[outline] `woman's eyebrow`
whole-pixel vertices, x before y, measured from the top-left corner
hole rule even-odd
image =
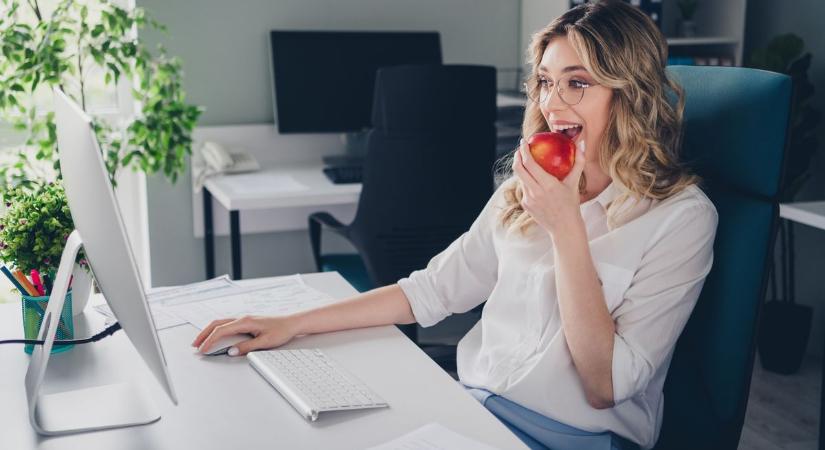
[[[576,65],[574,66],[568,66],[562,69],[562,73],[566,73],[575,71],[579,70],[583,70],[586,71],[585,67],[580,65]],[[539,72],[549,73],[549,71],[546,66],[540,65],[539,68]]]

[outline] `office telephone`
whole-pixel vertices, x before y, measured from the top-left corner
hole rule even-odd
[[[215,142],[209,141],[205,141],[201,148],[201,154],[206,164],[211,168],[217,172],[228,173],[233,173],[255,171],[259,170],[260,166],[257,160],[248,151],[238,148],[229,149]]]

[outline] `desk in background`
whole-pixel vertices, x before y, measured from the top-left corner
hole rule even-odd
[[[283,164],[275,168],[247,175],[223,175],[210,178],[205,181],[203,188],[203,207],[206,278],[211,280],[215,275],[214,243],[215,239],[213,208],[213,199],[229,212],[232,268],[232,278],[239,281],[242,277],[240,229],[240,211],[248,211],[295,207],[311,207],[320,210],[331,205],[343,205],[354,206],[358,201],[362,184],[334,184],[322,173],[323,165],[319,162],[315,164]],[[268,175],[290,179],[302,185],[306,189],[292,190],[288,189],[268,191],[251,189],[239,191],[234,181],[241,177],[259,177]]]
[[[825,231],[825,201],[818,201],[816,202],[801,202],[780,204],[780,217],[787,220],[806,225]],[[818,449],[825,450],[825,365],[822,366],[821,385]]]
[[[284,348],[320,348],[372,388],[391,404],[389,409],[342,412],[322,415],[317,422],[307,422],[242,358],[219,357],[207,358],[195,355],[190,343],[198,331],[189,324],[159,331],[169,371],[180,401],[178,406],[172,405],[122,332],[97,343],[77,346],[68,352],[52,356],[44,387],[51,391],[132,379],[145,387],[161,410],[162,420],[151,425],[48,438],[38,437],[28,422],[24,380],[29,358],[18,345],[0,345],[0,365],[3,375],[0,379],[0,421],[3,425],[2,448],[20,450],[37,448],[58,450],[149,449],[324,449],[362,449],[391,440],[431,422],[437,422],[461,434],[503,450],[526,448],[513,434],[399,331],[394,325],[301,337],[287,344]],[[336,272],[304,275],[308,284],[338,298],[356,294],[355,290]],[[13,338],[22,335],[20,304],[0,305],[0,338]],[[80,337],[102,328],[104,319],[89,307],[76,323],[76,332]]]

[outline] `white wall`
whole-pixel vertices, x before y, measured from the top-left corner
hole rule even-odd
[[[529,68],[526,62],[527,55],[526,51],[532,39],[532,35],[549,24],[552,20],[565,12],[569,9],[569,0],[523,0],[521,8],[520,52],[520,56],[522,64]]]
[[[164,43],[170,54],[181,57],[185,74],[184,84],[190,101],[207,108],[200,125],[216,125],[273,122],[266,38],[270,29],[397,30],[434,30],[440,32],[445,63],[470,63],[509,67],[519,64],[522,53],[519,47],[519,0],[248,0],[237,2],[217,0],[138,0],[138,6],[144,7],[153,18],[168,26],[169,33],[145,32],[141,36],[148,44]],[[190,174],[186,173],[175,187],[157,176],[148,181],[149,222],[153,283],[158,286],[204,279],[203,241],[193,237]],[[280,233],[244,235],[242,240],[243,270],[246,277],[313,271],[307,233],[302,231]],[[217,273],[229,272],[229,243],[227,238],[218,238],[216,244]],[[314,147],[313,136],[307,136],[307,147]],[[339,240],[332,248],[347,249]],[[323,55],[319,55],[319,64],[323,63]],[[334,67],[329,75],[334,78]]]

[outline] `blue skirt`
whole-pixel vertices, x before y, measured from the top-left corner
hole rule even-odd
[[[554,420],[483,389],[465,387],[469,393],[481,403],[521,440],[532,450],[639,450],[638,445],[611,432],[594,433],[578,429]]]

